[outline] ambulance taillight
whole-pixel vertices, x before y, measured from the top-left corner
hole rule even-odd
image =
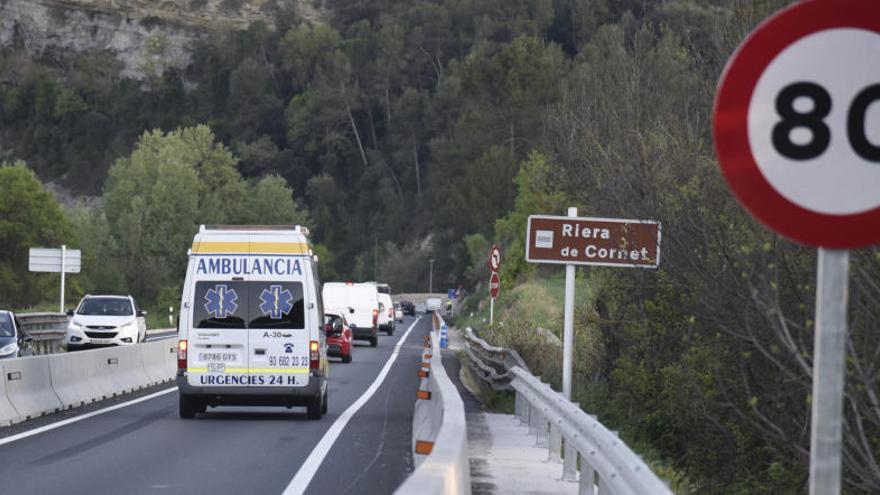
[[[178,369],[185,370],[187,365],[187,356],[188,340],[181,340],[178,342],[177,357]]]
[[[310,369],[318,369],[319,367],[320,356],[319,349],[319,341],[310,341],[309,349],[310,353],[310,362],[309,360]]]

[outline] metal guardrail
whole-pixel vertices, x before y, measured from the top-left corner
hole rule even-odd
[[[578,405],[567,400],[548,385],[521,368],[515,367],[510,370],[512,376],[511,385],[516,391],[516,414],[522,423],[529,423],[529,432],[536,435],[538,445],[548,447],[551,459],[558,461],[564,447],[563,479],[577,481],[578,457],[580,461],[579,494],[593,494],[597,484],[599,495],[613,494],[618,495],[673,495],[668,486],[652,472],[645,462],[611,431],[601,424],[596,418],[585,413]]]
[[[442,363],[439,341],[439,330],[445,323],[440,315],[435,312],[433,316],[435,331],[431,333],[429,343],[423,352],[423,360],[419,371],[421,378],[413,423],[413,444],[417,468],[396,491],[395,495],[458,494],[471,494],[469,455],[467,443],[467,431],[463,402],[455,386],[447,375]]]
[[[66,334],[69,317],[63,313],[20,313],[16,315],[22,326],[22,332],[33,339],[31,345],[36,355],[53,354],[60,352],[64,338]]]
[[[509,370],[516,366],[526,370],[530,369],[515,350],[491,345],[484,340],[475,335],[471,327],[467,327],[463,335],[466,343],[467,365],[484,384],[493,390],[499,391],[504,390],[512,390],[510,383],[511,376]]]
[[[548,448],[551,460],[563,463],[563,479],[580,482],[579,493],[592,495],[597,485],[599,494],[630,495],[642,494],[663,495],[672,493],[665,483],[656,476],[638,455],[633,452],[618,438],[617,433],[609,430],[594,417],[581,410],[578,404],[573,403],[531,374],[521,357],[513,350],[491,345],[476,335],[472,328],[467,328],[463,334],[465,340],[469,366],[482,383],[493,390],[514,390],[516,394],[516,414],[522,422],[529,424],[529,433],[536,436],[537,445]],[[544,331],[549,337],[553,337],[552,333]]]

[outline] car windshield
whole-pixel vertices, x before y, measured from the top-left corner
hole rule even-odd
[[[12,320],[8,314],[0,314],[0,337],[12,337],[15,335]]]
[[[114,298],[89,298],[83,300],[77,313],[81,315],[96,316],[129,316],[133,315],[132,305],[128,299]]]

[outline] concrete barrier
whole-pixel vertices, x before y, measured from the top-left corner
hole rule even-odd
[[[0,380],[0,426],[8,426],[15,422],[19,416],[19,415],[9,400],[6,391],[6,376],[4,375]],[[2,364],[0,364],[0,371],[2,371]]]
[[[112,393],[109,381],[102,376],[105,371],[101,365],[101,350],[56,354],[49,360],[49,364],[52,386],[54,391],[65,408],[71,408],[94,402]]]
[[[174,339],[170,342],[165,342],[170,346],[169,349],[170,349],[165,355],[168,366],[170,366],[174,369],[176,374],[177,366],[177,339]]]
[[[438,333],[430,332],[430,348],[424,351],[423,360],[422,371],[427,367],[428,376],[422,378],[413,421],[413,447],[416,469],[396,491],[396,495],[471,494],[470,471],[464,405],[455,386],[446,374],[442,362]],[[441,316],[435,314],[435,330],[444,324]]]
[[[145,373],[149,381],[149,385],[153,385],[167,381],[174,378],[176,373],[176,350],[175,348],[176,340],[169,339],[168,341],[159,341],[147,343],[138,346],[141,350]]]
[[[414,462],[416,469],[427,458],[427,454],[420,453],[418,442],[434,442],[442,425],[443,420],[442,393],[436,385],[432,385],[430,375],[433,371],[422,369],[430,374],[428,378],[422,378],[418,390],[432,394],[429,399],[416,400],[413,419],[412,438],[412,445]],[[425,359],[425,355],[430,355],[432,349],[428,348],[424,351],[422,361],[430,363],[430,358]]]
[[[52,356],[35,356],[3,360],[3,377],[5,381],[7,397],[19,415],[13,422],[25,420],[60,410],[64,407],[52,387],[49,362]]]
[[[4,374],[0,378],[0,426],[5,426],[56,411],[79,406],[172,380],[176,373],[176,340],[169,339],[129,346],[112,347],[51,355],[16,358],[0,361],[0,370]]]
[[[105,375],[110,381],[111,395],[117,395],[133,391],[146,387],[151,382],[145,371],[142,351],[138,348],[142,345],[111,347],[100,351],[105,352],[98,364],[105,369]]]

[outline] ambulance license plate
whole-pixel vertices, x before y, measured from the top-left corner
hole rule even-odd
[[[225,373],[225,363],[209,363],[208,362],[207,367],[209,373]]]

